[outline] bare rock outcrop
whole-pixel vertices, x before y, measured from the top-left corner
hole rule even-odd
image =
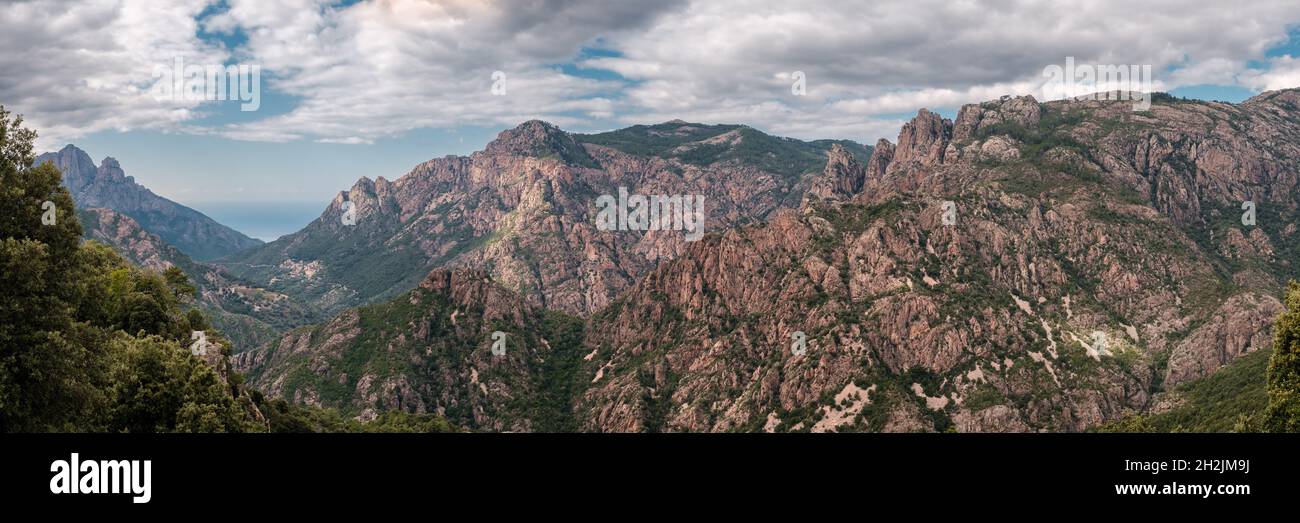
[[[828,154],[828,159],[822,175],[813,184],[809,191],[810,195],[827,200],[848,199],[861,190],[868,172],[858,159],[838,144],[834,144]]]
[[[1218,308],[1204,325],[1200,326],[1172,349],[1169,359],[1165,382],[1172,386],[1194,379],[1206,376],[1242,355],[1272,346],[1272,324],[1285,308],[1277,298],[1248,293],[1231,297]]]

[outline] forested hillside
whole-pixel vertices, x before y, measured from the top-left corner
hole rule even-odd
[[[194,305],[196,288],[178,267],[156,272],[133,266],[107,246],[83,239],[72,197],[61,183],[61,172],[50,163],[33,167],[32,143],[37,134],[0,106],[0,290],[0,432],[85,431],[120,432],[200,432],[400,430],[438,431],[453,430],[441,417],[388,414],[367,425],[343,419],[331,411],[288,406],[282,401],[269,401],[242,386],[242,376],[229,370],[229,344]]]

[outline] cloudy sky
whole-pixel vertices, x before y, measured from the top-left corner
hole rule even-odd
[[[397,178],[421,160],[479,149],[499,131],[530,118],[543,118],[571,131],[590,132],[678,118],[709,123],[744,123],[771,133],[802,138],[893,139],[903,121],[923,107],[951,116],[963,104],[1015,93],[1043,96],[1044,68],[1072,57],[1079,63],[1152,65],[1155,89],[1183,96],[1238,101],[1267,89],[1300,87],[1300,1],[1112,1],[948,0],[850,1],[846,0],[486,1],[452,0],[5,0],[0,6],[0,103],[41,132],[41,151],[77,143],[97,160],[114,155],[131,175],[160,194],[194,205],[223,201],[323,201],[361,176]],[[243,64],[260,67],[260,108],[241,112],[239,102],[159,98],[157,66],[170,66],[178,57],[190,65]],[[790,91],[794,71],[805,74],[806,95]],[[505,73],[505,95],[493,94],[495,71]]]

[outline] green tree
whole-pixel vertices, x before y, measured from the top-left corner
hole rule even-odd
[[[122,328],[129,333],[158,334],[165,332],[169,320],[165,306],[149,294],[142,292],[132,292],[126,298],[124,305],[124,315],[122,319]]]
[[[136,338],[120,334],[112,342],[114,360],[111,367],[112,384],[107,429],[113,431],[138,432],[236,432],[250,429],[251,422],[216,372],[200,360],[191,356],[188,350],[176,342],[156,336]]]
[[[1267,388],[1269,399],[1263,422],[1264,430],[1271,432],[1300,432],[1300,284],[1292,280],[1285,300],[1287,309],[1277,320],[1274,327],[1274,350],[1270,360],[1267,375]]]
[[[194,288],[180,270],[153,273],[133,267],[108,247],[83,240],[72,197],[62,185],[60,171],[49,163],[33,167],[32,142],[36,135],[0,106],[0,431],[235,431],[255,428],[236,378],[226,379],[207,363],[191,355],[188,346],[192,325],[207,323],[201,314],[184,314],[178,305],[193,298]]]
[[[176,299],[182,302],[186,302],[197,297],[197,289],[190,281],[188,277],[179,267],[171,266],[166,269],[163,273],[163,277],[173,292]]]
[[[188,310],[186,317],[186,322],[190,331],[206,331],[212,327],[204,315],[198,308]]]
[[[231,372],[224,358],[198,358],[188,350],[192,330],[204,330],[223,356],[230,356],[230,345],[197,309],[181,310],[195,298],[195,289],[183,272],[174,268],[157,274],[134,267],[107,246],[83,239],[71,196],[61,184],[61,172],[49,163],[33,167],[32,143],[36,134],[0,106],[0,432],[27,431],[205,432],[269,430],[286,431],[438,431],[455,429],[439,416],[393,413],[367,424],[343,418],[335,411],[294,407],[281,400],[268,402],[259,394],[246,394],[241,375]],[[259,416],[258,405],[268,414]]]
[[[72,198],[61,184],[61,173],[49,163],[33,167],[32,144],[36,132],[23,128],[21,116],[10,118],[10,113],[0,106],[0,288],[5,296],[0,302],[0,431],[68,430],[94,406],[98,394],[95,379],[97,355],[78,340],[84,333],[73,323],[81,289],[78,283],[80,225],[76,218]]]

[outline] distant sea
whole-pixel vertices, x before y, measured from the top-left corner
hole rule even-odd
[[[184,204],[203,213],[211,218],[248,236],[268,242],[301,229],[318,217],[328,205],[328,200],[317,202],[201,202]]]

